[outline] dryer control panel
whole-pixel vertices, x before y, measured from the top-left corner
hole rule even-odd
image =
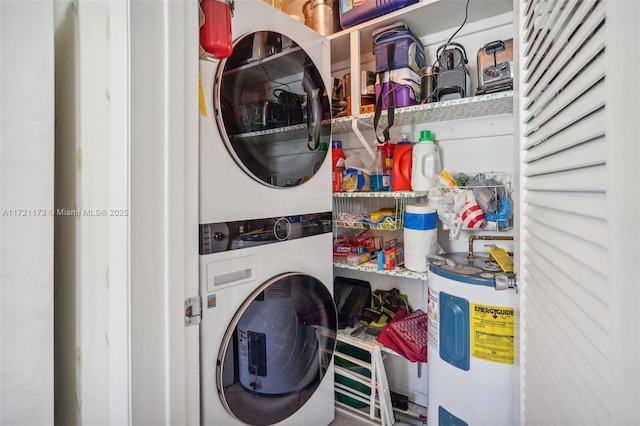
[[[274,218],[269,218],[205,224],[200,224],[199,247],[199,255],[204,255],[274,243],[332,232],[332,212],[322,212],[318,213],[286,216]]]

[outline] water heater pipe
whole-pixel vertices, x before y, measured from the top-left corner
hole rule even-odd
[[[500,236],[474,235],[470,235],[468,242],[468,255],[466,260],[470,261],[474,261],[475,257],[473,253],[473,242],[476,240],[513,240],[513,236]]]

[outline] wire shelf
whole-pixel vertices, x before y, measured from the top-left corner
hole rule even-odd
[[[426,193],[401,193],[385,193],[394,194],[398,196],[386,195],[377,197],[368,195],[362,196],[340,196],[334,197],[333,211],[334,223],[337,227],[345,228],[383,230],[390,231],[403,229],[403,222],[404,214],[407,205],[427,202]],[[383,193],[358,193],[362,194],[385,194]]]

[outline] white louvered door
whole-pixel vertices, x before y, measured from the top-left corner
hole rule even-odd
[[[518,121],[521,147],[520,169],[520,221],[521,335],[520,418],[523,425],[640,425],[639,323],[640,208],[639,105],[640,8],[638,0],[577,1],[573,0],[517,0],[514,7],[519,35]]]

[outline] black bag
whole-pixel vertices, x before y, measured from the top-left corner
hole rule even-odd
[[[384,73],[394,69],[409,68],[419,76],[426,65],[426,57],[423,46],[420,40],[408,27],[405,23],[400,21],[385,27],[374,30],[372,34],[373,40],[373,49],[379,81],[380,93],[376,101],[374,117],[374,130],[378,143],[382,144],[390,140],[389,129],[394,125],[394,112],[395,104],[393,91],[398,87],[390,77],[385,92],[384,87]],[[383,130],[384,141],[379,139],[377,132],[377,128],[383,108],[382,103],[383,98],[387,98],[387,125]]]
[[[334,298],[338,315],[338,329],[344,329],[349,325],[354,326],[348,323],[351,321],[358,321],[362,316],[365,309],[370,305],[372,296],[370,283],[366,281],[343,277],[336,276],[334,280]]]
[[[376,73],[382,73],[390,70],[404,68],[409,68],[420,75],[426,64],[426,58],[423,46],[420,40],[408,27],[404,22],[397,22],[388,26],[377,29],[372,33],[373,41],[373,52],[376,62]],[[393,45],[393,57],[389,61],[388,55],[388,45]]]
[[[394,96],[392,95],[394,88],[394,83],[390,78],[387,85],[387,92],[383,91],[384,83],[383,72],[378,73],[379,83],[381,90],[376,102],[374,117],[374,132],[378,143],[383,144],[390,140],[390,136],[389,129],[394,125],[394,111],[395,105]],[[380,140],[378,136],[377,129],[383,107],[382,106],[382,101],[385,96],[388,96],[388,101],[387,109],[388,113],[387,118],[387,125],[383,130],[383,134],[384,140]],[[393,65],[394,51],[394,43],[386,43],[387,62],[390,69]]]

